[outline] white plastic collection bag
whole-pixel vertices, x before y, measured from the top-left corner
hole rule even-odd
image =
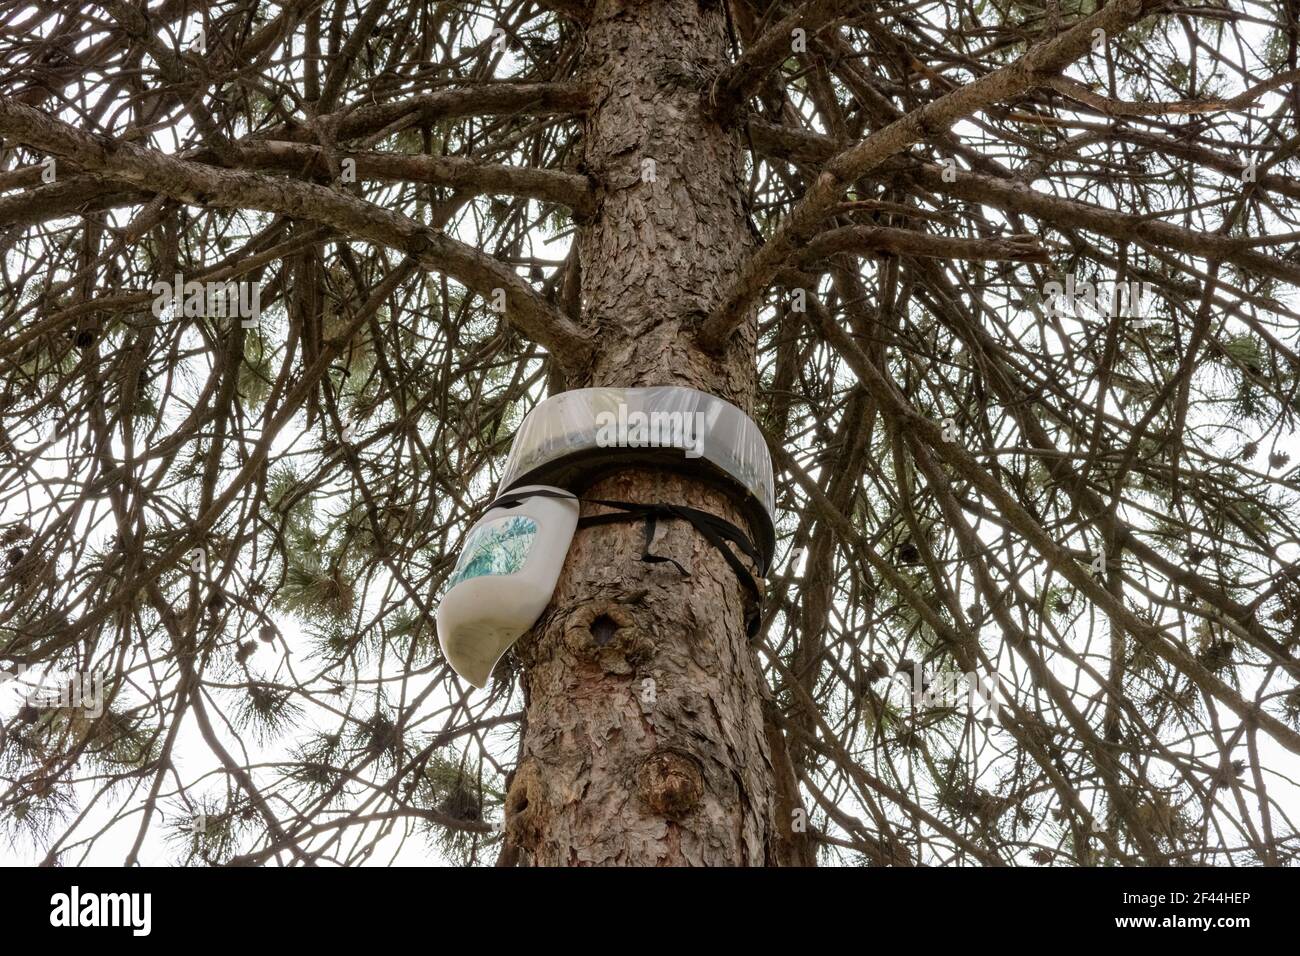
[[[477,687],[485,687],[495,665],[508,648],[534,624],[551,599],[578,520],[579,506],[576,497],[536,497],[520,500],[504,499],[506,506],[493,506],[471,529],[436,614],[437,628],[444,655],[458,674]],[[511,490],[520,493],[537,490],[569,495],[561,489],[544,486],[528,486]]]

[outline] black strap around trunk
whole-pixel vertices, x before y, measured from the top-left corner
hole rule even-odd
[[[751,639],[756,636],[761,622],[762,592],[754,577],[727,543],[732,543],[758,567],[762,567],[762,560],[757,550],[742,530],[733,523],[708,512],[682,505],[636,503],[601,499],[590,499],[550,490],[535,490],[518,493],[505,493],[490,504],[489,509],[499,507],[512,508],[532,497],[570,499],[616,509],[615,513],[579,517],[578,528],[614,523],[644,521],[644,543],[640,560],[647,563],[671,563],[685,578],[691,575],[677,560],[650,552],[658,520],[676,519],[687,521],[724,557],[742,585],[754,599],[754,606],[746,616],[746,632]]]

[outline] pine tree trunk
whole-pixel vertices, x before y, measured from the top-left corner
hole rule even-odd
[[[812,862],[781,731],[765,719],[765,683],[744,629],[745,593],[722,557],[687,524],[661,523],[653,550],[676,560],[691,573],[686,579],[670,563],[642,564],[642,526],[618,523],[578,531],[550,609],[519,645],[527,701],[525,739],[507,799],[507,843],[534,865],[792,865]],[[740,134],[709,119],[701,98],[712,75],[725,63],[727,28],[722,8],[710,0],[655,0],[621,3],[598,0],[586,30],[583,73],[597,93],[584,133],[584,164],[601,186],[600,209],[579,231],[582,315],[599,333],[598,352],[585,379],[567,387],[685,385],[718,395],[752,412],[756,378],[753,317],[720,358],[698,349],[692,334],[753,243],[743,200],[743,156]],[[590,497],[692,505],[746,526],[735,500],[703,480],[631,467],[603,477],[587,491]]]

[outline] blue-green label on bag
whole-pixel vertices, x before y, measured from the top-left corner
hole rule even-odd
[[[519,571],[524,565],[538,530],[537,522],[527,516],[506,516],[484,524],[472,533],[449,581],[448,590],[463,580],[486,575],[508,575]]]

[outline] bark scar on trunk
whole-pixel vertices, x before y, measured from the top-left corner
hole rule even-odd
[[[638,768],[636,778],[638,794],[654,814],[670,819],[679,820],[686,816],[698,806],[704,791],[703,773],[697,758],[682,751],[666,749],[647,755]]]

